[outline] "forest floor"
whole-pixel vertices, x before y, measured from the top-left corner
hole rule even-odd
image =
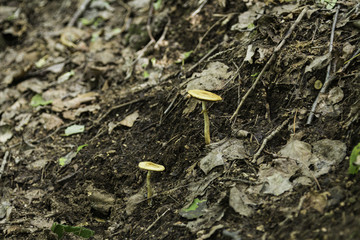
[[[237,0],[187,1],[110,0],[76,1],[10,1],[0,0],[0,195],[0,239],[56,239],[63,225],[72,226],[82,234],[94,232],[93,239],[360,239],[360,193],[359,176],[348,174],[350,152],[360,141],[360,54],[360,4],[356,1],[279,1]],[[210,120],[211,144],[205,144],[203,115],[200,101],[188,96],[187,91],[192,89],[208,90],[221,96],[222,101],[207,103]],[[147,200],[146,171],[138,168],[140,161],[150,161],[165,166],[165,171],[151,173],[153,196]],[[79,239],[74,233],[66,233],[64,239]],[[58,224],[56,230],[50,231],[54,223]]]

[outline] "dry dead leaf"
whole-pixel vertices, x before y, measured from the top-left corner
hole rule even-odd
[[[305,197],[304,202],[302,207],[305,209],[307,209],[311,208],[317,211],[322,214],[327,206],[328,196],[332,195],[328,192],[319,193],[313,192],[312,192],[305,195]]]
[[[252,212],[253,214],[253,209],[246,204],[243,199],[246,195],[245,193],[241,193],[237,187],[233,187],[230,191],[229,201],[229,205],[238,213],[243,216],[247,216],[245,217],[251,216]]]
[[[123,125],[124,126],[131,127],[135,124],[134,123],[139,116],[138,110],[134,112],[126,117],[122,121],[121,120],[119,124]]]
[[[47,88],[48,84],[47,82],[40,81],[40,80],[36,78],[33,78],[26,80],[22,82],[17,85],[17,89],[21,92],[26,92],[24,91],[30,90],[36,93],[42,93],[43,90]]]
[[[70,100],[65,101],[63,102],[65,107],[65,108],[70,109],[79,107],[82,103],[85,103],[91,101],[96,100],[98,93],[93,92],[89,92],[87,93],[78,95],[77,97]]]
[[[304,162],[308,161],[311,157],[312,153],[311,152],[311,145],[307,143],[302,141],[296,140],[291,139],[279,152],[281,156],[286,157],[293,159],[300,160],[298,161]]]
[[[78,28],[72,27],[67,27],[62,30],[62,33],[60,37],[60,42],[64,45],[71,48],[79,50],[87,50],[87,47],[85,43],[81,42],[78,43],[79,40],[84,40],[86,39],[91,35],[85,31]]]
[[[276,172],[271,176],[267,177],[265,180],[265,184],[264,188],[263,193],[270,194],[274,194],[272,195],[278,196],[287,191],[291,190],[293,187],[290,181],[289,182],[289,177],[284,174],[283,174],[280,172]]]
[[[91,105],[79,108],[75,110],[68,110],[63,112],[63,117],[66,119],[75,120],[76,118],[77,117],[81,115],[81,113],[87,112],[96,113],[100,108],[101,107],[97,104],[93,104],[95,105]]]
[[[8,125],[3,125],[1,126],[0,127],[0,142],[4,144],[5,143],[10,139],[12,138],[13,134],[11,130],[11,127]]]
[[[226,65],[220,62],[212,62],[210,63],[209,63],[206,69],[200,73],[194,73],[191,78],[188,84],[187,83],[186,91],[193,89],[199,89],[211,91],[216,90],[220,90],[224,87],[226,80],[227,80],[233,75],[233,71],[229,71],[229,66]]]
[[[17,116],[15,118],[16,121],[20,121],[19,122],[15,128],[16,131],[20,131],[24,129],[22,128],[27,125],[29,122],[31,118],[32,114],[28,113],[22,113],[24,114],[20,114]]]
[[[47,130],[51,130],[60,127],[64,122],[58,116],[51,114],[46,113],[42,113],[40,117],[40,122],[45,126],[43,127]]]

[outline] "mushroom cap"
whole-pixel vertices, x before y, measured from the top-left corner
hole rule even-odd
[[[139,168],[144,170],[155,171],[164,171],[165,169],[166,168],[162,165],[157,164],[149,161],[142,161],[144,162],[140,162],[138,165]]]
[[[193,97],[199,100],[210,101],[219,101],[223,99],[218,95],[208,91],[203,90],[199,90],[195,89],[196,90],[189,90],[188,93]]]

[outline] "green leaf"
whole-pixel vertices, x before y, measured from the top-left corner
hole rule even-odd
[[[83,148],[89,145],[87,144],[82,145],[78,146],[76,152],[72,151],[69,152],[66,156],[59,158],[58,163],[59,161],[59,165],[63,167],[64,166],[69,165],[67,164],[71,163],[72,159],[76,157],[77,153]]]
[[[143,74],[144,79],[145,78],[148,78],[150,74],[145,70]]]
[[[77,152],[72,151],[70,152],[65,156],[60,158],[59,159],[59,165],[62,166],[68,165],[72,160],[72,159],[76,157],[77,153]]]
[[[76,153],[77,153],[83,148],[88,146],[88,144],[86,144],[78,146]]]
[[[360,166],[355,165],[355,164],[360,153],[360,143],[357,143],[359,144],[354,147],[350,156],[350,159],[348,173],[351,174],[357,174]]]
[[[36,107],[42,105],[44,106],[52,103],[51,99],[50,101],[45,101],[40,94],[36,94],[36,95],[32,97],[30,104],[32,107]]]
[[[186,212],[193,211],[197,209],[199,207],[198,204],[199,203],[206,201],[207,200],[200,200],[197,198],[193,200],[193,203],[187,208],[183,210]]]
[[[75,73],[72,69],[71,71],[65,73],[60,76],[57,80],[58,83],[62,83],[70,79]]]
[[[62,239],[64,235],[65,231],[64,227],[63,226],[63,225],[58,224],[55,222],[54,222],[51,228],[51,231],[58,235],[58,239]]]
[[[75,134],[84,132],[85,128],[85,126],[83,125],[72,125],[65,129],[65,134],[63,135],[68,136]]]
[[[154,4],[153,2],[153,6],[156,11],[160,9],[161,8],[162,0],[157,0]]]
[[[192,204],[187,208],[184,208],[180,210],[179,214],[183,217],[189,219],[195,219],[203,215],[206,208],[206,200],[200,200],[197,198],[195,199],[194,199]]]
[[[178,59],[175,63],[180,63],[184,64],[184,61],[188,58],[190,57],[193,52],[193,50],[183,53],[179,61]]]
[[[93,236],[95,232],[89,229],[82,227],[76,227],[60,224],[54,222],[51,228],[51,231],[58,235],[58,239],[61,239],[64,235],[65,231],[66,232],[72,233],[83,238],[89,238]]]
[[[248,30],[251,30],[255,28],[255,27],[254,23],[250,23],[247,27]]]
[[[315,1],[317,5],[322,7],[326,7],[326,9],[333,9],[335,6],[337,2],[337,0],[317,0]]]
[[[47,60],[49,56],[47,55],[38,60],[35,64],[36,67],[39,68],[43,67],[47,62]]]
[[[65,157],[61,157],[58,161],[59,161],[59,165],[61,166],[65,166],[67,163],[67,159]]]
[[[154,56],[151,60],[152,67],[153,66],[156,64],[156,58]]]
[[[192,51],[185,52],[184,55],[184,60],[186,60],[189,56],[190,58],[190,54],[191,55],[193,51],[191,50]]]
[[[98,25],[100,24],[104,21],[101,17],[97,17],[93,24],[94,27],[100,26]]]
[[[254,78],[258,76],[259,74],[259,72],[252,74],[251,77],[255,77]]]
[[[86,18],[80,18],[81,23],[86,26],[90,25],[95,21],[92,19],[90,20]]]

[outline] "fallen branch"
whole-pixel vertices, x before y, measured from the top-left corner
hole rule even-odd
[[[237,108],[230,119],[231,122],[237,115],[240,109],[244,103],[246,99],[255,88],[260,79],[264,73],[273,61],[278,53],[285,43],[285,42],[289,37],[295,28],[300,22],[304,16],[307,11],[308,7],[304,7],[304,8],[294,23],[285,35],[283,39],[278,45],[275,49],[272,55],[258,76],[253,84],[243,97]]]
[[[331,65],[332,61],[330,60],[327,68],[327,72],[324,84],[318,94],[313,104],[309,115],[306,124],[311,124],[312,121],[314,116],[314,113],[316,109],[321,94],[325,93],[325,92],[333,79],[335,78],[331,76],[330,75]],[[331,54],[333,47],[334,33],[336,26],[339,10],[339,6],[338,6],[335,13],[331,32],[330,41],[329,52],[331,56]]]
[[[262,144],[258,150],[254,155],[252,161],[254,163],[260,155],[265,146],[266,146],[267,142],[271,140],[280,130],[284,128],[289,121],[289,118],[288,118],[279,126],[272,132],[263,140]]]

